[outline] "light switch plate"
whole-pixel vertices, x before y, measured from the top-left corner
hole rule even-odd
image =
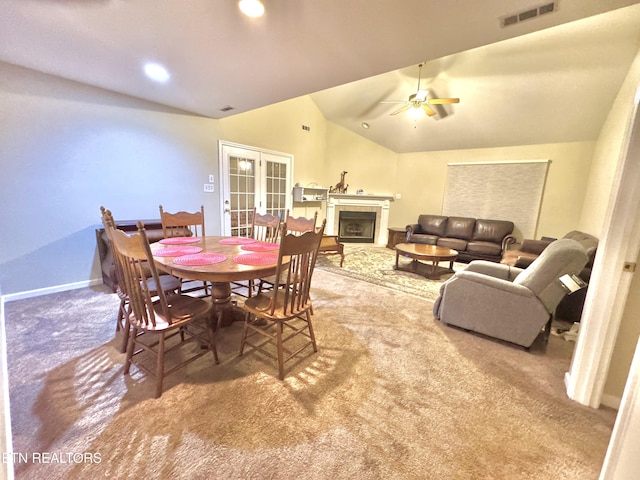
[[[214,178],[215,178],[213,174],[210,174],[209,177],[209,183],[213,183],[215,182]]]
[[[214,192],[214,184],[210,183],[206,183],[205,185],[204,183],[204,192],[206,192],[210,193]]]

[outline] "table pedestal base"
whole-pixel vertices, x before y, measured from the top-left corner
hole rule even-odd
[[[232,301],[231,292],[232,292],[230,283],[224,282],[212,283],[212,292],[211,299],[214,309],[212,321],[215,320],[214,328],[223,327],[228,327],[235,321],[240,321],[244,320],[244,311]]]

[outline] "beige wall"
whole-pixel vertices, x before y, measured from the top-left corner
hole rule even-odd
[[[348,171],[344,181],[349,185],[348,192],[354,194],[360,189],[364,190],[364,194],[394,195],[396,190],[396,171],[398,154],[331,122],[327,122],[326,142],[325,185],[333,186],[339,182],[341,171]]]
[[[347,170],[346,181],[349,185],[348,193],[354,193],[361,187],[366,193],[393,194],[397,154],[325,119],[310,97],[304,96],[220,120],[221,139],[246,145],[293,154],[295,159],[294,182],[304,186],[321,186],[327,188],[338,183],[342,171]],[[306,204],[294,204],[294,215],[311,216],[317,209],[320,219],[325,217],[326,204],[318,202],[311,202]],[[310,131],[303,130],[302,125],[310,127]]]
[[[221,140],[292,154],[295,158],[294,181],[304,185],[314,182],[319,183],[323,181],[324,169],[326,120],[310,97],[304,96],[236,115],[220,120]],[[302,125],[310,127],[310,131],[303,130]]]
[[[397,203],[397,208],[392,208],[389,221],[396,226],[403,226],[409,223],[414,223],[420,213],[441,213],[447,174],[447,162],[470,162],[551,159],[541,207],[537,236],[561,237],[569,231],[577,228],[584,200],[594,146],[594,142],[582,142],[497,148],[415,153],[399,155],[396,186],[402,198]]]

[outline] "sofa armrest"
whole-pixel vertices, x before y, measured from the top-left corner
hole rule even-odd
[[[421,231],[420,225],[418,224],[408,224],[405,229],[407,233],[407,237],[415,233],[420,233]]]
[[[502,252],[506,251],[509,247],[509,245],[511,245],[515,244],[517,240],[515,236],[511,235],[508,235],[503,238],[502,243]]]
[[[470,262],[466,268],[458,273],[467,272],[476,273],[507,281],[512,281],[522,270],[522,269],[509,266],[509,265],[498,263],[482,260],[475,260]]]
[[[520,247],[520,251],[528,253],[541,254],[544,249],[552,242],[548,240],[543,240],[525,239]]]

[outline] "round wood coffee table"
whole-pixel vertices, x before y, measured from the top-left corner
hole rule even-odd
[[[458,255],[458,251],[435,245],[431,245],[411,243],[400,243],[395,245],[396,251],[396,259],[395,270],[406,271],[422,275],[428,278],[438,278],[445,273],[453,273],[453,263]],[[410,267],[401,267],[398,262],[400,254],[413,259]],[[419,261],[431,262],[431,272],[421,272],[417,269]],[[438,267],[438,263],[442,261],[449,261],[449,268],[447,269]]]

